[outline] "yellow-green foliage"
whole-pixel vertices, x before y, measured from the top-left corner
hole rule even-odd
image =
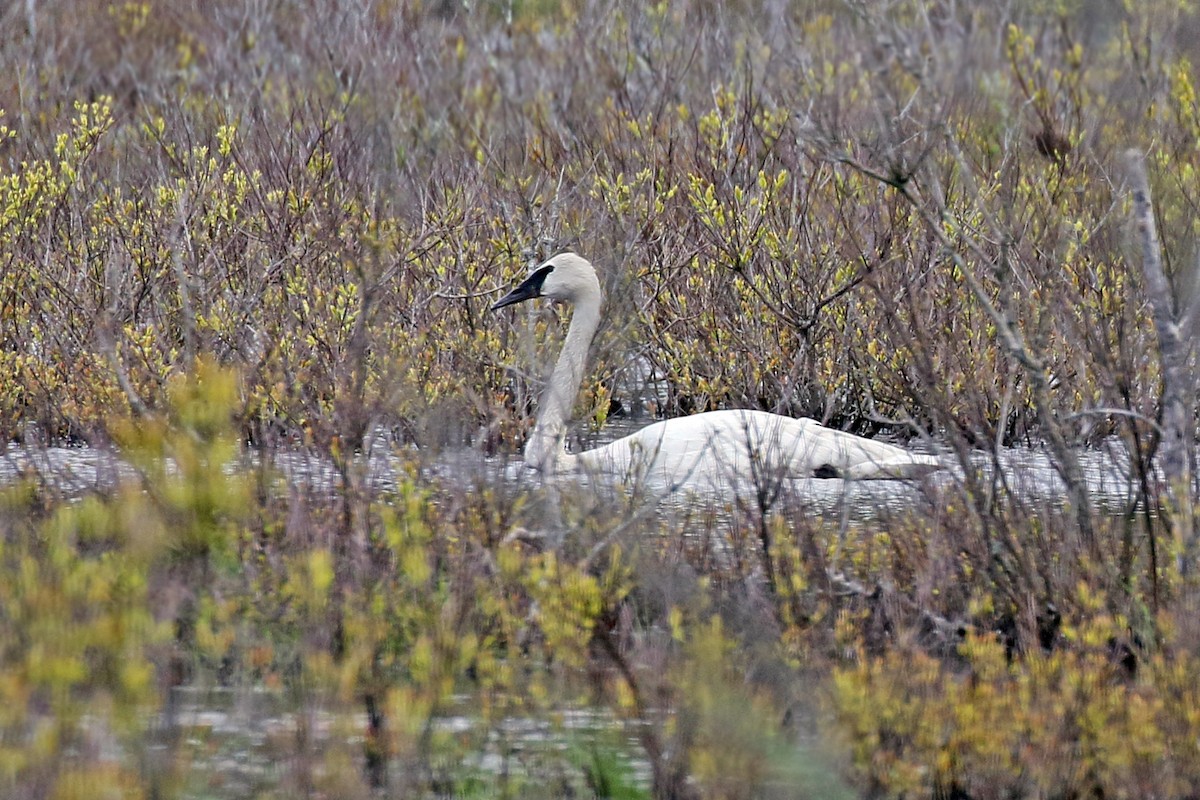
[[[142,731],[158,705],[151,651],[166,638],[168,629],[153,617],[147,598],[146,556],[114,545],[112,539],[125,535],[119,509],[92,500],[57,512],[34,532],[27,528],[23,536],[7,537],[0,555],[3,579],[0,591],[3,678],[0,683],[0,786],[39,785],[53,791],[64,791],[75,765],[87,765],[87,753],[95,748],[109,749]],[[115,789],[127,781],[128,764],[104,763],[96,792],[106,785]],[[22,513],[10,497],[8,513]]]
[[[507,380],[506,365],[536,379],[546,362],[485,309],[530,260],[572,246],[597,260],[611,295],[598,359],[583,404],[602,425],[610,398],[626,403],[641,387],[624,369],[637,352],[666,380],[668,413],[737,404],[802,411],[866,426],[873,415],[938,409],[942,422],[988,438],[1032,413],[1026,381],[960,269],[927,234],[935,217],[952,249],[1043,362],[1065,412],[1113,405],[1149,412],[1157,375],[1137,272],[1126,263],[1114,202],[1114,155],[1131,143],[1157,141],[1158,203],[1165,243],[1191,241],[1197,126],[1189,61],[1155,45],[1191,8],[1135,9],[1106,28],[1076,8],[959,9],[960,50],[979,57],[957,65],[921,25],[920,3],[861,13],[795,11],[779,23],[795,28],[785,48],[748,8],[717,16],[705,3],[604,8],[567,4],[557,13],[515,9],[506,29],[515,58],[491,61],[493,16],[458,15],[442,30],[436,14],[384,5],[363,25],[362,64],[342,73],[298,44],[318,30],[347,36],[347,22],[318,15],[303,27],[281,10],[234,34],[221,27],[237,14],[173,14],[152,2],[67,9],[53,2],[30,11],[41,35],[65,37],[53,53],[82,47],[91,65],[142,78],[85,86],[50,68],[43,89],[0,99],[5,160],[0,169],[0,366],[0,433],[34,423],[51,435],[96,433],[113,413],[165,406],[170,376],[204,352],[240,369],[240,424],[254,437],[285,431],[324,446],[357,445],[369,418],[400,424],[413,435],[459,436],[494,422],[489,439],[518,440],[537,380]],[[408,29],[424,43],[418,61],[382,31]],[[70,40],[73,23],[110,33],[103,45]]]
[[[596,619],[625,598],[627,569],[619,547],[612,547],[604,570],[502,540],[513,511],[486,490],[460,516],[444,511],[432,485],[404,476],[394,495],[367,498],[360,527],[338,528],[312,541],[291,524],[297,513],[249,489],[277,486],[272,475],[243,463],[233,425],[239,381],[235,373],[201,358],[188,373],[170,378],[166,411],[112,425],[123,458],[134,471],[111,496],[43,507],[32,487],[10,488],[4,499],[0,545],[0,790],[7,796],[80,796],[84,788],[127,796],[173,793],[190,784],[188,750],[171,737],[156,743],[159,710],[177,703],[170,695],[182,680],[204,687],[215,679],[257,685],[280,696],[297,715],[325,710],[342,741],[331,744],[318,769],[339,793],[363,791],[368,779],[356,765],[363,751],[414,776],[434,762],[454,780],[476,780],[466,765],[513,714],[535,719],[577,701]],[[433,729],[437,718],[455,714],[465,692],[470,698],[470,731],[449,734]],[[358,720],[365,703],[386,721],[356,756],[348,743],[364,733]],[[149,768],[138,755],[165,746]]]
[[[235,375],[202,360],[191,375],[172,380],[170,414],[118,425],[127,456],[140,474],[109,499],[89,498],[75,504],[62,504],[39,521],[35,497],[10,489],[4,512],[4,535],[0,548],[0,622],[4,644],[0,654],[4,715],[0,730],[3,786],[35,788],[45,796],[79,796],[81,775],[91,776],[93,793],[136,791],[141,784],[129,771],[132,764],[119,758],[122,747],[139,748],[161,702],[161,675],[173,622],[160,608],[164,573],[184,568],[209,577],[231,567],[240,528],[235,523],[247,509],[244,485],[224,474],[237,446],[230,427]],[[221,649],[200,635],[198,644],[219,659]],[[200,628],[212,630],[207,612],[200,614]],[[211,609],[218,601],[202,594],[201,605]]]
[[[579,772],[555,785],[477,772],[470,764],[516,719],[541,720],[564,737],[576,736],[560,715],[585,703],[607,704],[615,726],[628,719],[662,789],[687,781],[706,797],[747,797],[782,781],[844,794],[844,786],[813,778],[809,755],[783,735],[781,704],[812,688],[790,674],[812,673],[829,649],[831,610],[841,622],[830,689],[836,727],[860,777],[885,796],[942,792],[1182,794],[1195,790],[1200,701],[1193,679],[1197,665],[1169,611],[1155,619],[1156,642],[1139,642],[1129,621],[1083,579],[1063,597],[1065,624],[1046,650],[970,629],[954,654],[933,655],[904,633],[882,648],[849,588],[830,593],[823,563],[866,582],[875,574],[903,590],[930,583],[950,558],[958,580],[976,582],[970,549],[948,552],[945,533],[927,525],[790,525],[785,514],[771,514],[761,529],[733,527],[707,577],[684,570],[666,579],[678,548],[704,563],[702,540],[649,525],[632,541],[618,532],[625,525],[572,497],[563,505],[571,536],[563,549],[538,551],[511,535],[529,500],[484,487],[466,494],[402,470],[394,493],[357,495],[353,486],[323,501],[280,503],[272,471],[242,462],[234,432],[238,376],[201,358],[188,373],[171,377],[166,411],[112,427],[134,472],[111,497],[48,504],[27,486],[6,494],[0,543],[0,693],[0,780],[4,789],[48,796],[79,796],[85,786],[130,796],[184,792],[198,780],[187,764],[220,741],[163,745],[152,723],[179,681],[260,687],[302,715],[325,714],[328,743],[317,756],[300,739],[271,745],[295,765],[287,776],[344,796],[366,793],[376,769],[418,792],[439,785],[513,790],[545,797],[585,783]],[[739,610],[750,628],[733,630],[712,607],[736,608],[740,585],[763,594]],[[967,589],[912,593],[922,604],[953,608]],[[996,618],[996,603],[987,597],[964,610],[982,623]],[[1038,553],[1040,528],[1031,524],[1020,546]],[[759,670],[777,675],[771,682],[747,678]],[[466,720],[450,731],[438,723],[446,718]],[[364,728],[364,709],[382,721]],[[138,760],[154,750],[157,768]]]
[[[1124,621],[1100,614],[1066,630],[1067,646],[1047,652],[1038,649],[1013,657],[995,635],[970,633],[949,663],[906,646],[875,657],[859,652],[857,662],[836,670],[834,701],[857,764],[868,781],[888,796],[925,795],[957,789],[973,796],[1047,795],[1062,796],[1101,793],[1107,796],[1138,797],[1157,790],[1174,797],[1194,792],[1198,784],[1196,729],[1200,705],[1194,681],[1182,678],[1200,666],[1189,652],[1168,648],[1144,660],[1132,649],[1141,666],[1132,677],[1121,661],[1131,643]]]
[[[779,765],[771,763],[775,754],[777,729],[762,724],[763,718],[769,718],[772,698],[747,688],[740,679],[739,659],[734,655],[736,644],[724,631],[718,617],[695,626],[687,643],[688,652],[679,667],[675,681],[683,690],[676,713],[679,718],[676,723],[689,750],[689,770],[708,797],[721,798],[753,797],[761,784],[770,780]]]

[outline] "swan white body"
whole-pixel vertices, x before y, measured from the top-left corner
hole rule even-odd
[[[664,485],[696,485],[784,478],[904,479],[920,477],[941,467],[936,457],[911,453],[899,447],[827,428],[810,419],[795,419],[767,412],[746,410],[714,411],[661,421],[604,446],[573,455],[565,450],[566,425],[582,380],[587,353],[599,323],[602,297],[596,273],[589,262],[574,253],[561,253],[535,269],[525,281],[493,306],[493,310],[539,296],[573,304],[575,309],[562,351],[541,402],[538,420],[524,450],[525,464],[547,473],[580,472],[610,475],[631,481],[647,479]]]

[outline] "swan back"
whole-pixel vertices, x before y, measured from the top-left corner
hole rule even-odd
[[[617,475],[629,482],[645,480],[664,486],[684,485],[715,489],[732,484],[803,478],[883,479],[920,477],[941,467],[936,457],[911,453],[900,447],[827,428],[812,419],[795,419],[761,411],[725,410],[660,421],[608,445],[579,454],[578,465],[584,470]]]

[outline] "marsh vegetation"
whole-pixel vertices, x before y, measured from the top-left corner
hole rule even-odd
[[[1193,797],[1200,793],[1200,597],[1194,513],[1194,325],[1200,114],[1195,91],[1200,12],[1191,2],[618,2],[504,3],[28,0],[0,11],[0,433],[24,473],[0,494],[0,794],[10,798],[136,797]],[[619,416],[644,421],[730,407],[766,410],[940,452],[952,477],[909,486],[907,501],[853,514],[814,506],[769,480],[748,496],[712,496],[650,508],[637,485],[614,491],[512,478],[503,467],[523,446],[561,322],[544,309],[500,317],[486,310],[536,262],[571,248],[595,261],[607,300],[570,434],[577,448],[606,437]],[[69,491],[42,468],[50,447],[82,444],[124,466]],[[1014,446],[1050,465],[1053,491],[1021,491]],[[1105,503],[1097,504],[1089,467],[1105,462]],[[328,471],[318,481],[287,467],[301,457]]]

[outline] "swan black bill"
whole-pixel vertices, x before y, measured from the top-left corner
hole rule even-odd
[[[492,311],[511,305],[541,296],[543,283],[548,275],[554,269],[553,265],[544,265],[533,272],[519,285],[491,306]]]

